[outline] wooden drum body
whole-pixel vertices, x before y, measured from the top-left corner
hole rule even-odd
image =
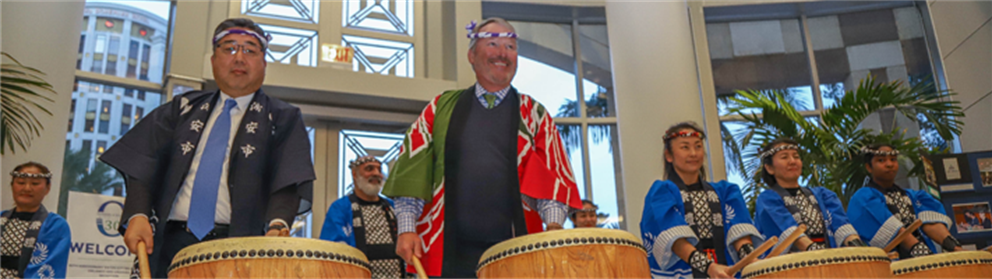
[[[584,228],[552,231],[527,235],[502,242],[488,249],[481,258],[477,272],[478,278],[651,278],[650,269],[647,260],[647,252],[637,237],[627,231],[608,229]]]
[[[313,239],[282,237],[241,237],[208,241],[192,245],[181,250],[174,258],[168,272],[169,278],[370,278],[371,274],[367,258],[357,249],[345,244]]]
[[[958,252],[951,252],[897,261],[891,264],[892,272],[896,278],[988,278],[992,277],[992,254],[980,251],[962,251]]]
[[[789,254],[758,261],[746,266],[742,272],[742,278],[891,278],[891,272],[889,268],[890,260],[886,253],[881,249],[873,247],[851,247],[843,248],[827,249]]]

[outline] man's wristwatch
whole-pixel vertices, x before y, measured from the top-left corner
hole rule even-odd
[[[942,241],[941,246],[944,251],[954,251],[956,247],[961,246],[960,242],[954,237],[951,235],[949,235]]]

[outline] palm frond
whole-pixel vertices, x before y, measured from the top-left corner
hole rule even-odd
[[[51,103],[55,101],[43,93],[57,94],[52,85],[43,80],[40,76],[45,75],[40,71],[22,64],[9,54],[2,52],[2,56],[13,62],[0,64],[0,91],[2,106],[2,113],[0,117],[0,154],[4,154],[8,150],[15,153],[17,149],[25,150],[30,146],[30,142],[36,137],[40,136],[44,127],[35,115],[33,110],[38,110],[51,116],[53,114],[39,102]]]
[[[959,102],[951,100],[953,92],[936,90],[932,83],[924,82],[908,87],[901,82],[878,83],[869,75],[856,88],[835,99],[835,105],[821,112],[822,126],[808,120],[796,109],[788,91],[776,90],[757,90],[737,91],[733,97],[726,98],[726,106],[730,113],[743,118],[743,128],[735,133],[728,131],[721,134],[725,150],[729,148],[727,167],[739,172],[746,180],[741,190],[757,193],[763,186],[760,177],[761,164],[757,151],[760,146],[779,137],[788,137],[798,142],[802,150],[801,158],[804,163],[802,181],[807,181],[807,186],[821,186],[836,192],[844,204],[863,185],[868,174],[860,158],[859,149],[864,145],[881,142],[890,143],[904,155],[903,160],[914,165],[909,172],[910,177],[922,177],[923,170],[919,165],[920,157],[934,148],[925,144],[920,138],[907,135],[905,129],[896,129],[892,131],[878,131],[861,127],[863,121],[881,110],[894,109],[919,125],[919,121],[927,121],[941,137],[948,141],[961,132],[963,123],[957,119],[963,116]],[[750,202],[752,195],[745,195]]]

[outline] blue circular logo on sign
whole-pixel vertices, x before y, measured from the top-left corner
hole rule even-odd
[[[123,203],[116,201],[106,201],[99,208],[96,221],[98,230],[104,235],[108,237],[118,237],[120,234],[117,229],[123,209]],[[107,207],[110,205],[116,205],[114,206]]]

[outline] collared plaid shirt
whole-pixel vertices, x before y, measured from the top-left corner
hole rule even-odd
[[[482,86],[477,83],[475,85],[475,94],[478,99],[484,108],[488,106],[488,102],[485,100],[484,95],[488,93],[493,94],[497,97],[494,102],[494,107],[500,104],[507,94],[511,87],[509,86],[495,92],[489,92],[485,90]]]

